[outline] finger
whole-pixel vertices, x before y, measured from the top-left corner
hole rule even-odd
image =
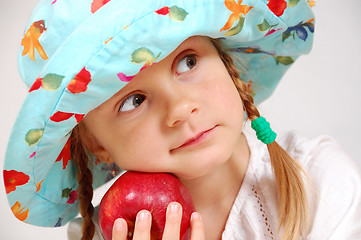
[[[146,210],[141,210],[143,211],[138,212],[136,219],[135,225],[134,234],[133,240],[149,240],[150,238],[151,220],[151,216],[150,212]]]
[[[167,239],[178,240],[179,238],[180,233],[180,229],[182,214],[182,207],[179,203],[175,202],[173,202],[168,205],[167,209],[166,218],[166,222],[162,239]]]
[[[127,224],[125,220],[121,218],[118,218],[114,223],[112,233],[112,240],[126,240],[127,238],[127,232],[128,232],[127,228]]]
[[[197,212],[193,212],[191,216],[191,240],[204,240],[205,238],[204,224],[201,215]]]

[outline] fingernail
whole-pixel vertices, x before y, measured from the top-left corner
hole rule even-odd
[[[178,203],[170,203],[168,207],[168,210],[172,213],[178,213],[180,211],[180,207]]]
[[[191,220],[196,220],[201,218],[201,215],[197,212],[193,212],[191,216]]]
[[[140,211],[138,214],[138,216],[139,220],[144,221],[148,220],[150,217],[150,213],[147,211]]]
[[[117,231],[121,231],[124,227],[124,225],[125,221],[122,219],[116,219],[114,225],[114,226]]]

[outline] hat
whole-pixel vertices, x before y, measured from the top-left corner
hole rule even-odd
[[[29,90],[12,131],[6,153],[4,171],[4,179],[7,196],[14,215],[22,221],[39,226],[61,226],[76,216],[78,211],[76,168],[71,158],[69,137],[72,129],[85,115],[115,94],[145,66],[162,60],[174,50],[178,45],[191,36],[198,35],[221,39],[223,45],[230,49],[232,56],[242,59],[244,71],[240,78],[245,81],[253,91],[256,103],[259,103],[270,95],[285,72],[299,56],[310,51],[314,32],[314,17],[307,0],[216,0],[150,0],[41,0],[32,14],[22,40],[19,55],[19,71]],[[93,187],[96,188],[109,180],[108,168],[94,162],[92,167],[93,179]]]

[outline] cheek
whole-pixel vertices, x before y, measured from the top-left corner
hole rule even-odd
[[[161,150],[161,143],[163,142],[157,129],[155,124],[151,122],[144,120],[142,124],[135,124],[124,129],[122,133],[121,141],[116,140],[118,143],[118,147],[113,148],[111,152],[112,157],[120,168],[138,170],[143,167],[146,168],[150,160],[160,158]]]
[[[241,113],[243,119],[243,104],[240,96],[233,82],[228,73],[224,68],[224,71],[220,71],[212,76],[218,76],[216,77],[212,77],[212,84],[208,88],[209,93],[208,96],[211,99],[213,99],[213,104],[215,104],[221,111],[225,111],[230,113],[234,113],[238,114]]]

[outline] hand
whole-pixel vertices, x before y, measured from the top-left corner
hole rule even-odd
[[[179,240],[180,236],[180,228],[182,213],[182,207],[179,203],[173,202],[168,205],[166,216],[166,222],[162,239],[165,240]],[[150,240],[151,219],[151,214],[148,210],[143,210],[138,212],[135,225],[133,240]],[[205,240],[205,235],[204,230],[203,221],[199,213],[194,212],[191,217],[191,240]],[[125,220],[119,217],[114,223],[112,236],[112,240],[127,240],[128,233],[127,224]]]

